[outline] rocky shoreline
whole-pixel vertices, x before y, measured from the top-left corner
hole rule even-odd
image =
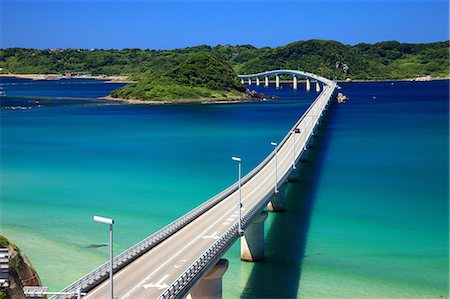
[[[429,76],[418,77],[414,78],[396,79],[377,79],[371,80],[355,79],[351,79],[347,78],[346,80],[337,80],[336,82],[344,83],[359,82],[416,82],[433,81],[446,80],[450,80],[450,77],[432,77],[428,75]]]
[[[185,99],[163,100],[160,101],[156,100],[145,100],[133,99],[115,98],[108,95],[99,99],[117,102],[127,104],[133,104],[156,105],[179,104],[229,104],[247,102],[263,101],[266,100],[266,95],[252,91],[247,90],[240,98],[213,98],[191,99]]]
[[[4,298],[22,299],[25,299],[26,297],[23,291],[23,286],[42,286],[42,283],[35,269],[29,260],[17,246],[9,242],[7,238],[1,235],[0,236],[0,247],[8,249],[9,263],[9,286],[0,288],[0,299],[2,295],[7,297]]]

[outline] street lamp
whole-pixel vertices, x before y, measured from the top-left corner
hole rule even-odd
[[[296,167],[296,135],[295,135],[296,133],[300,133],[300,129],[298,128],[296,128],[292,131],[294,132],[294,136],[293,135],[294,139],[293,148],[293,168],[295,171]]]
[[[238,187],[239,185],[238,194],[239,194],[238,197],[239,202],[238,203],[239,218],[238,227],[238,232],[241,237],[244,235],[244,232],[242,228],[242,219],[241,210],[242,206],[241,189],[241,158],[233,156],[232,159],[234,161],[238,162]]]
[[[278,144],[274,142],[271,142],[271,145],[275,147],[275,163],[276,161],[275,166],[275,183],[274,187],[275,189],[275,193],[277,193],[279,192],[277,187],[278,181],[278,177],[277,173],[278,165],[277,158],[278,152],[277,148],[276,148]]]
[[[105,224],[109,225],[110,231],[110,299],[114,299],[113,290],[113,228],[114,220],[112,219],[98,216],[94,216],[93,219],[96,222]]]

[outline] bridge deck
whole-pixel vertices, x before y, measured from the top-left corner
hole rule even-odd
[[[238,237],[235,230],[238,219],[238,192],[234,191],[220,202],[150,250],[114,274],[114,291],[116,298],[157,298],[163,295],[170,297],[177,293],[172,292],[180,289],[178,285],[190,286],[204,274],[208,268],[213,266],[220,256],[210,260],[208,265],[204,265],[204,271],[197,273],[190,283],[180,278],[214,243],[219,241],[232,230],[234,242]],[[333,93],[336,86],[334,82],[326,88],[321,93],[303,116],[295,125],[293,129],[299,128],[301,132],[296,134],[291,130],[277,147],[278,153],[278,178],[280,184],[286,180],[292,169],[294,161],[298,161],[304,148],[308,143],[314,129]],[[263,162],[259,171],[250,173],[242,186],[243,218],[254,215],[256,210],[261,211],[265,206],[274,192],[275,168],[275,151]],[[90,290],[85,298],[109,298],[109,279]],[[167,290],[171,285],[171,295],[167,295]],[[186,294],[187,289],[178,294]]]

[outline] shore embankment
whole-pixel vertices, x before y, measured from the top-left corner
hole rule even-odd
[[[36,80],[48,80],[71,79],[87,79],[106,80],[106,83],[112,82],[115,83],[132,83],[136,82],[132,80],[127,76],[117,76],[95,75],[72,75],[50,74],[0,74],[0,77],[11,77],[27,79]]]
[[[450,80],[450,77],[439,77],[423,76],[421,77],[410,78],[398,79],[357,79],[335,80],[338,82],[347,82],[345,83],[354,82],[422,82],[433,81],[446,80]]]

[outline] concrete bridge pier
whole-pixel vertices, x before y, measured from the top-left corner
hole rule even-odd
[[[282,184],[284,185],[280,186],[278,192],[274,194],[267,205],[268,211],[273,212],[284,212],[286,209],[286,184]]]
[[[241,84],[242,84],[246,83],[243,81],[245,80],[241,78],[240,82],[241,80]]]
[[[298,89],[298,81],[296,76],[294,74],[293,79],[293,88],[294,90]]]
[[[265,85],[264,83],[265,87],[267,87],[269,86],[269,77],[267,76],[265,76]]]
[[[276,75],[276,88],[279,88],[280,86],[280,80],[278,75]]]
[[[293,168],[290,173],[287,179],[287,181],[291,183],[298,182],[298,170],[297,168]]]
[[[225,259],[220,259],[218,263],[209,271],[207,275],[192,288],[190,294],[186,297],[189,299],[222,299],[222,278],[228,267],[229,262]]]
[[[311,86],[310,81],[307,77],[306,82],[306,91],[310,91],[311,87],[310,84]]]
[[[256,85],[259,86],[260,86],[260,80],[258,76],[256,79]]]
[[[316,81],[316,89],[315,87],[316,91],[316,92],[320,92],[321,90],[320,85],[318,81]]]
[[[241,239],[241,260],[245,261],[254,262],[264,260],[264,222],[268,215],[268,211],[262,211],[245,230],[244,235]]]
[[[252,82],[251,78],[248,78],[248,84],[251,85],[252,83]]]

